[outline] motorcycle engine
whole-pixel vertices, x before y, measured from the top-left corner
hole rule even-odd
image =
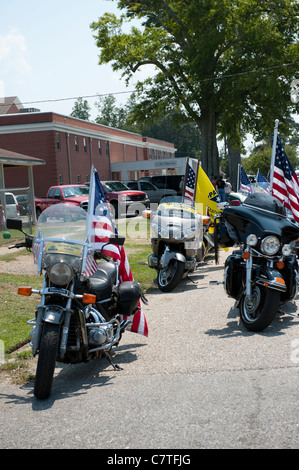
[[[113,324],[107,324],[103,318],[100,313],[93,309],[88,310],[89,318],[89,322],[93,323],[104,323],[101,325],[93,327],[91,325],[88,329],[88,344],[95,346],[100,346],[113,340],[114,331]]]
[[[113,338],[113,325],[106,325],[101,327],[91,328],[88,331],[88,340],[89,344],[97,346],[99,346],[111,341]]]

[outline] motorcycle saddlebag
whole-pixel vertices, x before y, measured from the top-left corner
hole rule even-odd
[[[141,296],[142,292],[139,283],[132,281],[126,281],[121,283],[119,287],[118,297],[117,304],[117,313],[124,315],[129,316],[134,314]]]
[[[219,246],[223,248],[231,247],[235,244],[235,240],[233,240],[230,236],[226,225],[223,220],[219,220],[221,221],[215,225],[215,231],[214,236],[217,237],[218,245]]]
[[[289,300],[293,298],[294,298],[295,295],[297,290],[297,280],[298,266],[298,262],[295,255],[292,255],[285,259],[285,267],[281,270],[280,271],[285,281],[287,288],[286,292],[280,294],[283,301]]]
[[[228,257],[225,262],[225,273],[224,286],[227,293],[230,297],[237,298],[239,294],[242,287],[242,283],[244,270],[244,266],[240,266],[243,261],[242,252],[235,250],[233,254]]]

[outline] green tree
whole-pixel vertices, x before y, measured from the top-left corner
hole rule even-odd
[[[72,109],[71,116],[79,119],[86,120],[86,121],[90,120],[90,107],[87,100],[83,100],[83,98],[79,97],[77,101],[75,103]]]
[[[152,122],[147,124],[140,123],[142,126],[141,131],[144,136],[151,137],[170,142],[173,142],[176,149],[176,158],[187,157],[198,159],[200,156],[200,148],[201,144],[200,139],[200,134],[196,125],[193,121],[181,122],[182,121],[177,122],[178,119],[177,112],[172,113],[156,119]]]
[[[274,119],[284,117],[289,110],[285,99],[290,87],[288,78],[294,73],[294,67],[281,67],[285,63],[295,62],[298,55],[297,33],[298,29],[298,0],[207,0],[137,0],[118,0],[118,7],[126,12],[118,18],[114,14],[106,13],[91,25],[100,51],[99,64],[111,62],[114,70],[121,70],[128,84],[136,71],[146,64],[151,64],[156,67],[156,75],[137,82],[136,93],[139,103],[136,107],[136,112],[142,115],[145,120],[177,110],[194,120],[201,132],[201,158],[203,167],[208,174],[218,173],[218,163],[217,132],[228,135],[231,147],[240,145],[240,128],[269,132],[273,129]],[[142,27],[133,26],[129,32],[122,31],[125,21],[130,19],[143,21]],[[268,118],[264,118],[269,99],[271,111]],[[273,116],[273,107],[276,102],[278,115]],[[283,98],[277,100],[280,91]]]
[[[242,165],[247,174],[251,174],[256,175],[258,170],[266,177],[269,173],[270,169],[272,150],[272,145],[269,140],[264,142],[260,145],[253,151],[249,157],[242,159]],[[299,159],[297,155],[296,148],[294,145],[285,145],[283,142],[283,147],[288,158],[294,170],[299,166]]]
[[[116,99],[112,94],[103,97],[99,97],[95,104],[98,110],[98,114],[95,120],[97,123],[116,128],[120,128],[124,129],[126,125],[127,117],[126,110],[122,107],[116,107]]]

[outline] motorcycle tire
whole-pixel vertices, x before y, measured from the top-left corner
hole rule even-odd
[[[165,292],[169,292],[175,288],[178,284],[182,277],[184,272],[184,268],[185,264],[182,262],[175,260],[171,260],[166,270],[160,269],[158,273],[157,280],[158,286],[161,291]]]
[[[275,317],[277,312],[280,300],[280,293],[274,290],[271,290],[265,287],[255,285],[252,289],[253,302],[246,302],[245,291],[242,296],[240,304],[240,315],[241,321],[247,330],[257,332],[261,331],[271,324]]]
[[[40,344],[38,361],[37,365],[34,392],[35,397],[39,399],[44,399],[48,398],[51,392],[55,366],[58,350],[60,335],[60,325],[47,323],[44,323]]]

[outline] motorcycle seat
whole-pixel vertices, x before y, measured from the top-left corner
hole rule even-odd
[[[91,289],[92,293],[96,295],[97,301],[102,300],[111,296],[112,292],[112,287],[116,278],[116,272],[117,272],[115,264],[111,262],[98,262],[98,269],[89,279],[91,285]]]
[[[110,261],[102,261],[98,262],[98,270],[104,271],[110,276],[111,282],[113,285],[115,282],[117,273],[117,269],[115,263]]]

